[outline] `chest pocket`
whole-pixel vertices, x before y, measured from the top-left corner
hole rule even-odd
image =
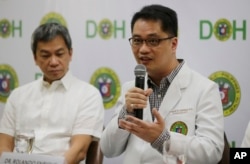
[[[166,125],[169,131],[180,133],[184,135],[193,135],[195,130],[195,112],[193,109],[189,108],[185,109],[177,109],[171,110],[169,114],[166,118]]]

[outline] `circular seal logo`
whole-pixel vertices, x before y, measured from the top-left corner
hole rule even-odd
[[[228,116],[235,112],[240,102],[241,96],[240,86],[239,85],[235,77],[229,73],[224,71],[219,71],[210,75],[209,78],[214,81],[218,84],[221,97],[222,105],[223,103],[223,108],[224,116]]]
[[[11,33],[11,23],[6,19],[4,19],[0,21],[0,36],[4,38],[10,37],[9,36]]]
[[[227,40],[231,37],[232,33],[232,26],[230,22],[228,20],[224,19],[221,19],[217,21],[214,26],[214,34],[218,40],[222,41],[226,41]]]
[[[58,23],[66,27],[67,27],[67,24],[64,18],[61,14],[55,12],[51,12],[49,13],[44,16],[43,17],[40,22],[40,24],[42,24],[52,22]]]
[[[113,26],[111,21],[107,19],[103,19],[100,23],[98,28],[99,30],[99,35],[104,39],[109,39],[112,35],[113,30]]]
[[[112,107],[116,104],[117,100],[118,99],[120,95],[121,89],[120,83],[118,77],[115,72],[111,69],[106,67],[102,67],[98,69],[97,69],[92,76],[90,82],[93,85],[99,90],[102,96],[105,109],[108,109]]]
[[[4,65],[0,65],[0,102],[4,102],[5,103],[12,90],[18,86],[18,80],[17,75],[14,69],[10,66],[6,64],[2,64]]]
[[[176,132],[179,133],[186,135],[187,135],[188,131],[188,127],[187,126],[184,122],[180,121],[178,121],[174,123],[171,125],[170,131]]]

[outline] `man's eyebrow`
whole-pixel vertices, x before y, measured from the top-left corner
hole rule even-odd
[[[154,33],[147,35],[147,37],[158,37],[158,34]],[[142,37],[140,35],[136,34],[135,34],[131,37]]]
[[[60,51],[64,51],[65,49],[64,48],[60,48],[56,50],[56,52]]]
[[[44,49],[40,49],[42,50],[39,50],[39,52],[44,52],[46,53],[50,52]]]

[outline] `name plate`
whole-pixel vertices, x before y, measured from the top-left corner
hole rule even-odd
[[[66,164],[64,157],[58,156],[41,155],[35,154],[31,154],[21,153],[3,152],[1,157],[0,162],[2,164]]]

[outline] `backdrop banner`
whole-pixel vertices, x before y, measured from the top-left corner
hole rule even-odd
[[[250,49],[249,14],[249,0],[243,0],[239,1],[231,0],[210,1],[200,0],[192,0],[188,1],[178,0],[146,0],[142,1],[128,0],[124,1],[112,0],[76,0],[72,1],[66,0],[45,0],[41,1],[25,0],[20,1],[10,0],[0,0],[0,118],[6,102],[9,95],[14,88],[32,81],[42,76],[40,69],[35,65],[31,48],[31,34],[37,26],[43,23],[51,21],[56,21],[67,26],[71,34],[73,42],[73,57],[70,67],[71,71],[79,78],[92,84],[99,89],[103,97],[103,101],[105,108],[105,125],[109,122],[113,114],[115,105],[121,91],[121,87],[124,82],[134,79],[134,68],[136,64],[128,40],[131,36],[130,21],[133,14],[147,4],[163,4],[177,11],[179,22],[179,43],[177,51],[177,57],[185,59],[189,66],[214,81],[219,85],[224,112],[225,122],[225,132],[232,147],[240,147],[246,127],[250,118],[250,102],[248,97],[250,93],[250,77],[246,70],[250,70],[250,65],[248,62]],[[122,155],[115,158],[104,158],[104,164],[110,164],[121,163],[122,159]]]

